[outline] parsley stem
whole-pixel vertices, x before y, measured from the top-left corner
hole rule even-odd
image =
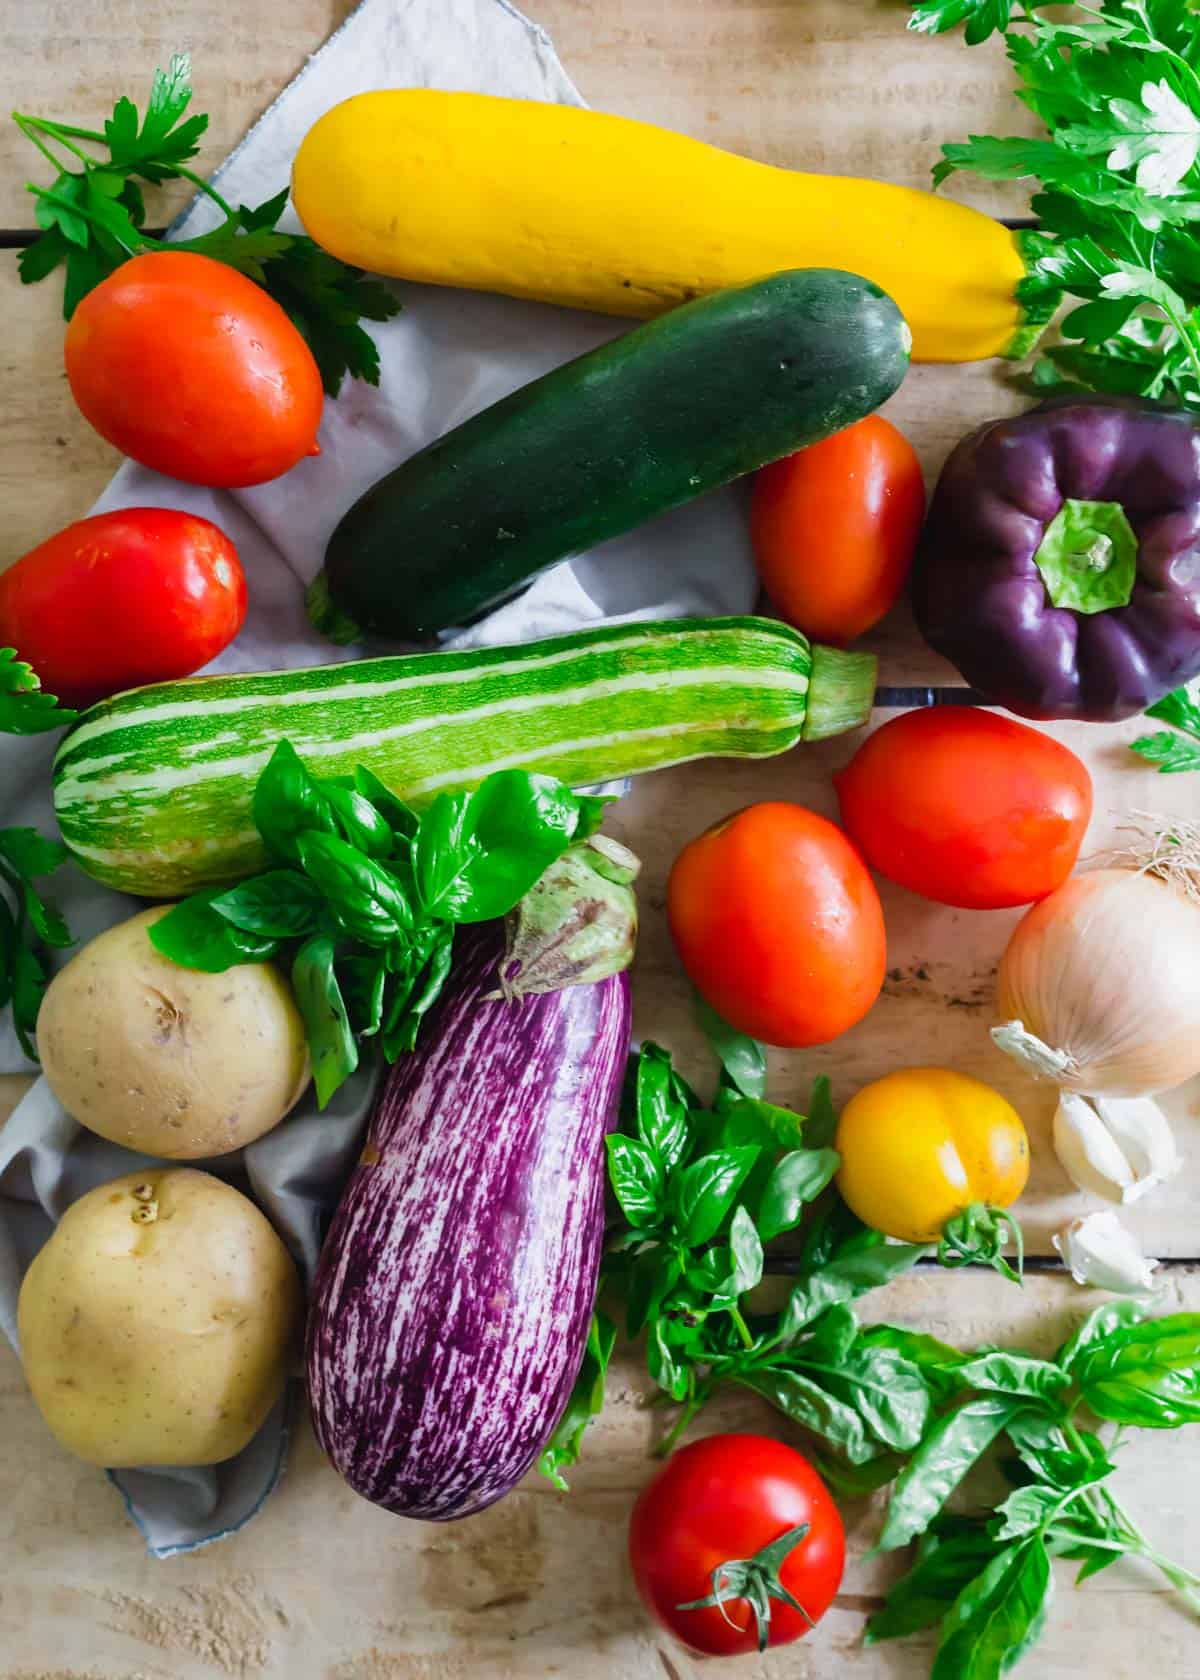
[[[183,165],[175,165],[171,167],[175,175],[189,182],[205,195],[232,221],[235,217],[235,210],[211,184]]]
[[[31,125],[57,138],[70,137],[87,140],[100,144],[106,143],[106,136],[101,132],[68,124],[13,112],[13,118],[21,125]]]
[[[13,113],[13,119],[24,135],[39,151],[57,173],[61,173],[62,167],[61,160],[55,156],[43,142],[32,126],[33,119],[24,118],[19,113]],[[29,188],[28,190],[41,190]]]

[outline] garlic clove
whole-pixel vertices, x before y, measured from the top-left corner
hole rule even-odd
[[[1121,1294],[1140,1294],[1155,1288],[1154,1273],[1159,1263],[1145,1255],[1135,1237],[1122,1225],[1115,1211],[1103,1210],[1073,1221],[1051,1239],[1077,1284]]]
[[[1062,1092],[1053,1121],[1053,1145],[1059,1161],[1076,1187],[1114,1202],[1123,1201],[1135,1177],[1129,1162],[1095,1110],[1087,1100],[1074,1094]]]
[[[1137,1200],[1178,1171],[1181,1162],[1169,1124],[1158,1105],[1148,1098],[1126,1099],[1087,1098],[1062,1091],[1054,1119],[1053,1140],[1058,1160],[1078,1188],[1117,1203]]]
[[[1169,1122],[1157,1102],[1150,1098],[1107,1098],[1095,1096],[1091,1100],[1102,1121],[1129,1163],[1133,1178],[1124,1195],[1125,1202],[1137,1199],[1178,1172],[1183,1164]]]

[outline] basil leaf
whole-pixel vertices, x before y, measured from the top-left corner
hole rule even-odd
[[[745,1097],[764,1098],[767,1084],[767,1061],[765,1045],[730,1026],[705,999],[697,994],[695,1002],[696,1017],[703,1032],[733,1084]]]
[[[400,989],[405,1001],[403,1011],[396,1014],[383,1033],[383,1046],[386,1059],[390,1062],[414,1048],[424,1016],[440,995],[452,967],[454,931],[452,924],[436,923],[421,932],[408,954],[410,960],[405,971],[413,977],[402,981]]]
[[[823,1204],[804,1225],[799,1260],[799,1271],[804,1274],[821,1270],[837,1257],[853,1248],[883,1246],[885,1240],[881,1233],[872,1231],[850,1210],[835,1185],[825,1198]]]
[[[346,788],[327,781],[322,784],[322,790],[332,812],[339,833],[346,842],[367,855],[379,859],[387,858],[393,849],[393,832],[386,819],[363,794],[352,788]]]
[[[927,1334],[887,1324],[876,1324],[862,1330],[862,1341],[868,1345],[893,1347],[921,1370],[928,1386],[936,1398],[946,1400],[958,1393],[963,1385],[957,1380],[957,1369],[964,1356],[951,1346]]]
[[[302,936],[316,930],[323,901],[320,893],[311,881],[297,871],[282,869],[262,874],[228,890],[219,892],[210,899],[210,906],[221,917],[243,931],[280,939]]]
[[[1120,1328],[1141,1322],[1145,1317],[1145,1309],[1136,1301],[1125,1299],[1106,1303],[1093,1310],[1076,1331],[1059,1349],[1055,1357],[1058,1364],[1070,1374],[1074,1374],[1075,1365],[1089,1349]]]
[[[813,1324],[810,1335],[804,1344],[805,1355],[827,1364],[840,1362],[859,1337],[858,1319],[851,1306],[836,1304],[826,1310]]]
[[[349,936],[367,945],[383,946],[412,929],[413,911],[398,879],[380,864],[362,853],[336,835],[320,832],[304,832],[295,839],[301,866],[323,896],[334,919]]]
[[[661,1318],[655,1318],[650,1325],[647,1342],[647,1368],[653,1381],[675,1400],[681,1402],[686,1398],[689,1386],[689,1378],[686,1369],[680,1364],[670,1343],[668,1322]]]
[[[685,1274],[688,1286],[699,1294],[728,1299],[735,1299],[732,1250],[729,1244],[719,1244],[705,1250],[687,1265]]]
[[[838,1117],[832,1101],[831,1084],[827,1076],[820,1076],[814,1081],[803,1129],[804,1140],[807,1146],[813,1149],[831,1147],[835,1139]]]
[[[632,1341],[658,1312],[664,1300],[680,1279],[682,1269],[678,1258],[656,1243],[634,1255],[624,1285],[624,1300],[626,1312],[626,1335]],[[729,1271],[726,1262],[725,1275]]]
[[[588,1424],[603,1408],[606,1373],[615,1343],[616,1327],[599,1309],[593,1312],[583,1361],[566,1406],[538,1459],[538,1469],[561,1491],[569,1491],[561,1470],[577,1461]]]
[[[820,1452],[814,1448],[807,1447],[805,1452],[831,1490],[847,1499],[859,1499],[867,1497],[894,1479],[906,1461],[905,1455],[891,1452],[881,1452],[860,1465],[851,1465]]]
[[[714,1237],[733,1205],[745,1179],[757,1161],[760,1151],[754,1145],[733,1149],[715,1151],[696,1160],[679,1174],[676,1190],[676,1223],[681,1240],[690,1247],[697,1247]]]
[[[659,1162],[646,1145],[639,1140],[618,1134],[609,1134],[606,1138],[609,1178],[623,1214],[630,1225],[639,1228],[655,1223],[661,1212],[664,1189],[664,1176]]]
[[[784,1340],[792,1338],[829,1306],[851,1301],[911,1269],[917,1261],[931,1252],[930,1246],[882,1243],[841,1255],[812,1276],[801,1280],[793,1290],[780,1322],[780,1333]]]
[[[310,775],[289,740],[279,742],[257,781],[252,800],[253,819],[268,851],[284,861],[299,861],[297,841],[302,834],[312,832],[335,833],[336,825],[332,811],[316,779]]]
[[[337,965],[340,988],[353,1029],[357,1037],[371,1037],[379,1033],[383,1019],[385,995],[389,974],[383,953],[377,952],[368,957],[350,957]]]
[[[838,1446],[854,1464],[862,1464],[874,1457],[877,1449],[867,1436],[862,1418],[856,1410],[831,1394],[811,1378],[798,1371],[774,1366],[767,1366],[735,1373],[733,1380],[759,1394],[790,1418],[805,1428]]]
[[[986,1349],[966,1360],[956,1353],[949,1371],[961,1386],[1052,1401],[1070,1382],[1068,1375],[1057,1365],[1029,1356],[996,1349]]]
[[[422,816],[414,844],[413,859],[418,894],[427,914],[461,922],[477,922],[502,917],[525,895],[545,871],[570,845],[580,819],[580,799],[554,778],[511,770],[494,773],[470,794],[441,794]]]
[[[997,1509],[996,1515],[1004,1520],[995,1532],[995,1539],[1000,1543],[1039,1531],[1051,1517],[1063,1496],[1063,1490],[1050,1486],[1032,1484],[1016,1489]]]
[[[973,1400],[938,1421],[898,1479],[892,1493],[877,1551],[889,1551],[904,1545],[926,1529],[954,1489],[1021,1408],[1021,1402],[1010,1397],[990,1395]]]
[[[419,818],[409,805],[391,790],[367,768],[361,765],[356,767],[353,780],[356,791],[368,800],[388,824],[395,838],[410,840],[415,836],[419,825]]]
[[[892,1349],[857,1346],[849,1348],[835,1365],[813,1357],[810,1343],[795,1355],[798,1364],[808,1371],[818,1371],[830,1391],[853,1404],[879,1442],[900,1452],[908,1452],[919,1446],[931,1415],[930,1392],[919,1369]]]
[[[150,942],[160,953],[181,966],[211,973],[223,972],[236,965],[267,960],[276,954],[280,945],[277,939],[239,929],[212,908],[212,899],[219,895],[220,889],[212,889],[192,895],[174,906],[148,929]]]
[[[762,1244],[753,1220],[745,1207],[740,1205],[735,1210],[730,1228],[730,1248],[733,1265],[730,1293],[737,1297],[756,1287],[762,1279],[764,1258]]]
[[[335,945],[328,935],[316,935],[303,945],[294,958],[291,973],[293,991],[304,1022],[313,1066],[314,1083],[319,1107],[324,1108],[339,1087],[358,1066],[358,1051],[334,969]]]
[[[863,1640],[868,1645],[909,1635],[937,1625],[963,1590],[997,1554],[997,1544],[984,1530],[956,1535],[936,1542],[888,1592],[883,1607],[868,1619]]]
[[[1181,1313],[1139,1323],[1126,1323],[1088,1346],[1073,1361],[1073,1373],[1080,1386],[1083,1401],[1095,1415],[1112,1422],[1148,1428],[1173,1428],[1200,1420],[1200,1313]]]
[[[666,1172],[670,1172],[684,1156],[688,1140],[688,1106],[677,1089],[669,1054],[655,1044],[645,1044],[636,1060],[635,1112],[638,1135]]]
[[[728,1148],[756,1143],[773,1154],[779,1149],[795,1150],[803,1146],[802,1117],[792,1111],[759,1099],[746,1098],[726,1089],[719,1093],[714,1104],[715,1113],[720,1122],[713,1145]]]
[[[776,1164],[762,1194],[758,1210],[759,1230],[765,1242],[798,1225],[807,1204],[811,1203],[832,1180],[840,1165],[840,1156],[831,1149],[818,1150],[802,1148],[784,1155]]]
[[[1028,1411],[1013,1419],[1008,1426],[1008,1437],[1025,1465],[1039,1478],[1064,1491],[1102,1480],[1115,1469],[1100,1438],[1091,1431],[1075,1429],[1080,1447],[1069,1444],[1063,1430],[1051,1419]]]
[[[944,1620],[938,1649],[929,1680],[997,1680],[1015,1665],[1041,1634],[1052,1595],[1053,1579],[1046,1544],[1038,1536],[1001,1551],[976,1579],[965,1585]]]

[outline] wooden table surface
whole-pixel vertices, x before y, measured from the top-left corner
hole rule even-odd
[[[656,1634],[637,1608],[623,1557],[624,1530],[632,1496],[647,1474],[646,1382],[632,1353],[614,1363],[607,1410],[566,1499],[534,1480],[480,1518],[443,1528],[404,1523],[360,1502],[323,1463],[305,1428],[280,1491],[241,1536],[169,1564],[149,1561],[105,1479],[57,1450],[27,1397],[17,1359],[0,1347],[0,1680],[202,1680],[216,1676],[297,1680],[683,1680],[708,1671]],[[773,162],[924,184],[939,140],[1023,128],[1001,51],[905,35],[903,6],[872,0],[534,0],[533,11],[591,104],[666,124]],[[181,46],[193,52],[198,107],[213,114],[202,165],[213,166],[348,10],[343,0],[0,0],[2,104],[91,124]],[[839,1101],[889,1067],[937,1059],[1002,1087],[1028,1118],[1037,1163],[1022,1213],[1033,1253],[1049,1254],[1049,1234],[1085,1205],[1056,1166],[1047,1135],[1053,1100],[992,1049],[987,1034],[993,971],[1014,915],[951,912],[884,887],[891,969],[884,997],[862,1026],[819,1053],[772,1056],[773,1096],[799,1103],[814,1072],[829,1072]],[[75,412],[62,374],[58,283],[23,290],[8,255],[0,256],[0,489],[5,515],[0,565],[89,507],[117,460]],[[661,918],[666,869],[681,844],[707,823],[756,798],[784,796],[831,812],[830,774],[850,753],[838,740],[775,763],[693,765],[640,782],[613,823],[645,857],[645,934],[635,973],[638,1031],[671,1044],[692,1071],[706,1065]],[[1200,1676],[1200,1633],[1153,1581],[1124,1565],[1078,1594],[1063,1584],[1046,1639],[1022,1671],[1031,1676]],[[1021,1293],[988,1274],[925,1271],[872,1298],[871,1308],[964,1343],[992,1340],[1047,1347],[1094,1301],[1053,1270],[1034,1272]],[[853,1559],[834,1611],[801,1647],[729,1665],[732,1676],[914,1680],[928,1671],[929,1642],[863,1651],[860,1627],[894,1566],[862,1561],[878,1517],[867,1504],[847,1511]],[[914,440],[931,477],[952,443],[975,422],[1021,406],[997,365],[915,370],[888,410]],[[1165,1265],[1163,1310],[1200,1303],[1200,1089],[1173,1098],[1186,1170],[1130,1219]],[[1130,1502],[1183,1562],[1200,1565],[1200,1434],[1137,1441],[1128,1452]],[[1104,848],[1129,810],[1195,811],[1189,778],[1157,779],[1122,748],[1129,728],[1054,727],[1092,768],[1098,799],[1090,846]],[[889,684],[950,684],[955,674],[923,647],[902,610],[873,637]],[[34,157],[9,124],[0,131],[0,232],[28,228]],[[781,1428],[747,1396],[715,1408],[709,1425]],[[1021,214],[1020,192],[958,187],[957,193],[999,213]],[[0,1079],[0,1116],[21,1084]]]

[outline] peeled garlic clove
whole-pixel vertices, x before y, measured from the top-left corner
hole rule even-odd
[[[1158,1261],[1146,1257],[1137,1240],[1121,1223],[1115,1212],[1104,1210],[1075,1220],[1052,1238],[1052,1242],[1077,1284],[1122,1294],[1144,1293],[1155,1287],[1153,1275],[1158,1266]]]
[[[1058,1160],[1078,1188],[1117,1203],[1136,1200],[1177,1171],[1181,1163],[1168,1122],[1157,1104],[1148,1098],[1128,1099],[1089,1099],[1063,1091],[1054,1117],[1053,1140]]]
[[[1100,1118],[1126,1158],[1134,1176],[1123,1198],[1127,1202],[1137,1199],[1178,1172],[1182,1163],[1169,1122],[1159,1105],[1149,1097],[1127,1099],[1092,1097],[1092,1102]]]

